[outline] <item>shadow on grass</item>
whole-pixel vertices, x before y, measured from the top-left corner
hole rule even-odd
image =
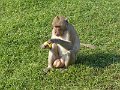
[[[111,64],[116,63],[120,63],[120,55],[113,54],[99,53],[95,53],[97,54],[85,55],[80,55],[77,57],[76,64],[81,64],[85,65],[83,64],[90,66],[90,67],[103,68],[110,65]]]

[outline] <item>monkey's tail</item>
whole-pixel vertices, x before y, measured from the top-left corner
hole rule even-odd
[[[83,46],[93,49],[97,48],[93,45],[89,44],[80,43],[81,46]]]

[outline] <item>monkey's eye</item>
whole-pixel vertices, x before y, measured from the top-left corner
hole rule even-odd
[[[60,28],[60,26],[55,26],[55,28]]]

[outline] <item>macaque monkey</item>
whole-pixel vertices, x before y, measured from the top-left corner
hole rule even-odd
[[[80,41],[78,36],[73,26],[69,23],[65,17],[61,16],[57,16],[53,19],[52,26],[52,34],[51,39],[46,42],[42,45],[42,48],[49,48],[50,50],[49,49],[48,63],[48,67],[47,67],[48,69],[55,68],[66,68],[70,65],[75,63],[76,55],[80,48]],[[50,46],[51,43],[51,48]]]
[[[52,34],[51,39],[46,42],[42,45],[42,48],[48,48],[49,50],[48,61],[48,65],[47,69],[56,68],[66,68],[70,65],[75,63],[76,55],[80,48],[80,41],[76,31],[73,26],[73,25],[70,24],[65,17],[61,16],[57,16],[53,19],[52,26]]]

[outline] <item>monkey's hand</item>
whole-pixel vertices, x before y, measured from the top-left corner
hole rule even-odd
[[[48,41],[44,42],[41,46],[42,49],[51,49],[52,47],[52,42]]]

